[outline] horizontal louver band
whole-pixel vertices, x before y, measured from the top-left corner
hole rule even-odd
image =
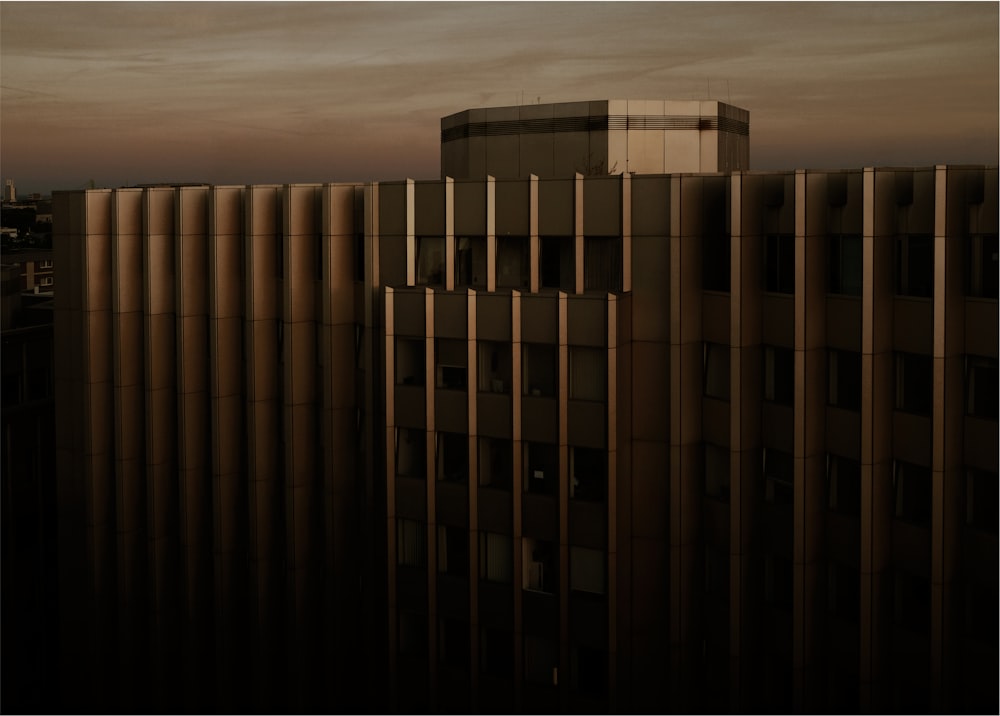
[[[606,130],[716,130],[746,136],[750,133],[748,123],[725,117],[670,116],[622,115],[600,115],[557,118],[546,118],[467,123],[441,131],[441,141],[445,142],[472,137],[499,136],[561,132],[586,132]]]

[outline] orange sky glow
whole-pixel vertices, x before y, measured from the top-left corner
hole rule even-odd
[[[439,118],[470,107],[615,98],[720,99],[751,111],[751,166],[756,169],[826,168],[953,163],[998,164],[999,49],[997,3],[601,3],[241,3],[4,3],[0,4],[0,169],[23,192],[155,182],[266,183],[437,178],[439,168]]]

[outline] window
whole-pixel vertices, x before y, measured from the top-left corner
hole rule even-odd
[[[557,354],[555,345],[545,344],[523,343],[523,387],[525,395],[548,397],[555,397],[557,390]]]
[[[994,359],[968,355],[965,360],[966,384],[966,414],[984,418],[997,419],[998,415],[998,397],[1000,397],[1000,382],[998,382],[998,361]]]
[[[39,262],[39,270],[51,270],[53,266],[52,260],[43,260]]]
[[[570,546],[570,590],[604,595],[606,591],[606,552],[582,547]]]
[[[574,237],[557,237],[549,236],[540,238],[539,278],[541,287],[571,291],[575,290],[575,280]]]
[[[44,340],[34,340],[27,342],[24,346],[24,361],[26,400],[31,401],[40,400],[53,396],[53,378],[52,345],[50,341]]]
[[[584,289],[588,291],[593,290],[607,292],[617,292],[622,290],[622,239],[618,237],[584,237]]]
[[[719,233],[708,233],[702,237],[702,285],[704,290],[730,292],[731,254],[731,240],[729,234]]]
[[[850,410],[860,410],[861,388],[861,354],[857,352],[830,350],[828,354],[828,405]]]
[[[794,489],[794,460],[791,454],[771,448],[763,448],[763,472],[765,480],[765,501],[775,504],[791,505],[793,501]]]
[[[422,658],[426,656],[427,650],[427,624],[426,615],[400,611],[398,623],[398,649],[401,656],[412,658]]]
[[[44,286],[52,286],[53,284],[53,279],[51,276],[41,277],[41,285]]]
[[[365,236],[363,232],[356,232],[353,238],[353,277],[355,281],[365,281]]]
[[[5,356],[2,362],[3,369],[2,380],[2,389],[0,395],[3,405],[18,405],[24,400],[24,381],[19,369],[23,365],[20,356],[10,359]],[[14,350],[7,350],[7,354],[13,354]]]
[[[764,400],[778,404],[789,406],[793,405],[794,391],[794,353],[792,349],[770,346],[764,346]]]
[[[469,623],[461,619],[441,618],[438,623],[438,657],[440,662],[452,667],[467,670],[469,662]]]
[[[355,324],[354,328],[355,334],[354,350],[355,364],[355,369],[363,372],[365,367],[362,360],[364,345],[364,326],[360,324]]]
[[[274,277],[279,280],[284,279],[284,250],[283,233],[277,232],[274,237],[275,246],[274,255]],[[281,217],[276,217],[275,224],[281,226]]]
[[[528,237],[498,236],[496,265],[497,277],[496,283],[498,288],[521,289],[529,288],[530,282],[530,243]]]
[[[323,255],[324,237],[322,233],[317,233],[315,237],[314,248],[314,278],[318,281],[322,281],[323,275]]]
[[[559,656],[558,643],[552,639],[526,634],[524,638],[524,677],[526,682],[543,686],[556,686],[558,682],[558,662]]]
[[[570,499],[589,501],[604,502],[607,497],[607,453],[602,450],[574,447],[570,449]]]
[[[861,469],[858,461],[835,455],[827,454],[828,506],[831,511],[857,516],[860,514],[861,489]]]
[[[513,542],[511,536],[490,532],[480,532],[479,542],[480,556],[480,578],[490,582],[511,584],[513,576]]]
[[[396,428],[396,474],[401,477],[406,477],[424,480],[426,474],[426,433],[421,430],[402,428]]]
[[[714,595],[728,601],[730,588],[730,560],[728,551],[706,543],[705,548],[704,574],[705,578],[705,593]]]
[[[607,354],[605,350],[598,348],[574,346],[569,346],[569,367],[570,375],[569,386],[570,398],[575,400],[606,401],[607,397]]]
[[[928,633],[930,628],[931,598],[931,588],[929,580],[897,570],[894,576],[894,607],[895,623],[917,633]]]
[[[426,525],[419,521],[404,519],[398,519],[397,524],[397,562],[398,566],[417,567],[423,567],[426,563]]]
[[[397,337],[395,349],[396,369],[396,385],[414,385],[423,386],[425,382],[425,349],[424,340],[419,338],[411,338]]]
[[[540,443],[525,443],[524,452],[524,488],[526,492],[550,495],[558,494],[559,464],[558,449],[556,445]]]
[[[469,559],[469,533],[466,528],[442,525],[437,526],[437,568],[439,573],[462,577],[468,577]]]
[[[893,467],[894,514],[897,519],[920,526],[929,528],[931,523],[931,502],[932,476],[929,468],[899,461],[895,461]]]
[[[437,480],[464,484],[468,482],[469,457],[468,452],[468,438],[466,434],[439,432],[437,436]]]
[[[996,636],[998,629],[998,599],[996,582],[991,583],[969,580],[964,585],[965,598],[964,621],[966,637],[996,649]]]
[[[931,297],[933,293],[933,236],[924,234],[907,234],[896,237],[895,247],[896,271],[896,294],[901,296],[922,297]]]
[[[860,611],[860,575],[859,570],[831,561],[828,566],[828,582],[827,589],[828,611],[833,614],[854,623],[858,622]]]
[[[998,533],[998,502],[1000,498],[998,491],[998,473],[976,469],[968,469],[966,473],[966,524],[970,527],[977,530],[994,533]]]
[[[455,284],[457,288],[467,287],[485,289],[487,285],[487,247],[485,237],[456,237],[455,244]]]
[[[551,542],[526,538],[522,538],[522,584],[524,589],[551,594],[555,594],[558,574],[558,563],[556,546]]]
[[[795,280],[794,249],[794,236],[790,234],[770,234],[765,237],[764,248],[765,275],[764,280],[764,291],[794,294]]]
[[[705,396],[725,400],[730,400],[730,351],[728,346],[706,342],[703,349],[704,371],[704,382],[703,391]]]
[[[728,504],[730,497],[730,455],[728,449],[709,443],[704,443],[704,452],[705,492],[706,496]]]
[[[765,602],[773,607],[787,611],[791,609],[792,603],[793,581],[793,566],[791,561],[773,554],[764,556],[764,574]]]
[[[439,286],[445,284],[445,239],[441,237],[416,237],[416,285],[422,285]]]
[[[435,342],[435,361],[436,387],[442,389],[465,391],[467,386],[467,370],[468,342],[462,340],[437,338]]]
[[[895,409],[916,414],[928,415],[931,413],[933,404],[933,362],[930,356],[906,353],[896,353],[895,368]]]
[[[511,440],[483,437],[479,437],[478,442],[479,486],[510,490],[512,482],[513,464],[513,449]]]
[[[513,635],[510,631],[487,628],[482,628],[480,643],[481,659],[481,668],[484,673],[501,678],[511,676],[513,669]]]
[[[833,294],[860,296],[862,285],[862,236],[857,234],[832,234],[827,237],[828,255],[827,259],[828,273],[827,292]]]
[[[482,392],[503,393],[510,393],[512,377],[512,345],[508,343],[481,341],[478,344],[478,390]]]
[[[581,646],[573,648],[571,658],[571,684],[574,690],[585,696],[593,698],[601,698],[606,694],[608,673],[607,652],[600,650]]]
[[[998,268],[998,234],[973,234],[968,237],[966,244],[966,294],[973,297],[998,298],[998,277],[1000,277],[1000,268]]]

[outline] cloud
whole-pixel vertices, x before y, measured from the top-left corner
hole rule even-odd
[[[313,175],[332,167],[361,176],[381,167],[391,176],[437,176],[438,118],[469,107],[583,99],[661,97],[728,99],[751,110],[754,166],[794,156],[810,165],[830,154],[823,146],[838,146],[844,161],[867,165],[880,145],[911,147],[915,163],[929,145],[939,146],[945,161],[996,160],[998,104],[998,5],[991,3],[0,3],[3,170],[20,181],[59,181],[59,176],[40,177],[33,167],[60,164],[50,153],[60,151],[67,177],[94,172],[80,161],[127,167],[129,161],[167,162],[209,174],[234,167],[263,172],[265,157],[279,182],[294,173]],[[89,151],[71,151],[74,142],[86,144]]]

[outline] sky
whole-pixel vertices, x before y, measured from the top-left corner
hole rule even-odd
[[[44,3],[2,1],[0,11],[0,175],[14,179],[19,193],[154,182],[273,183],[437,178],[439,171],[440,118],[467,108],[599,99],[718,99],[750,110],[752,169],[819,169],[971,163],[997,165],[1000,128],[1000,3],[953,3],[471,2],[403,2]]]

